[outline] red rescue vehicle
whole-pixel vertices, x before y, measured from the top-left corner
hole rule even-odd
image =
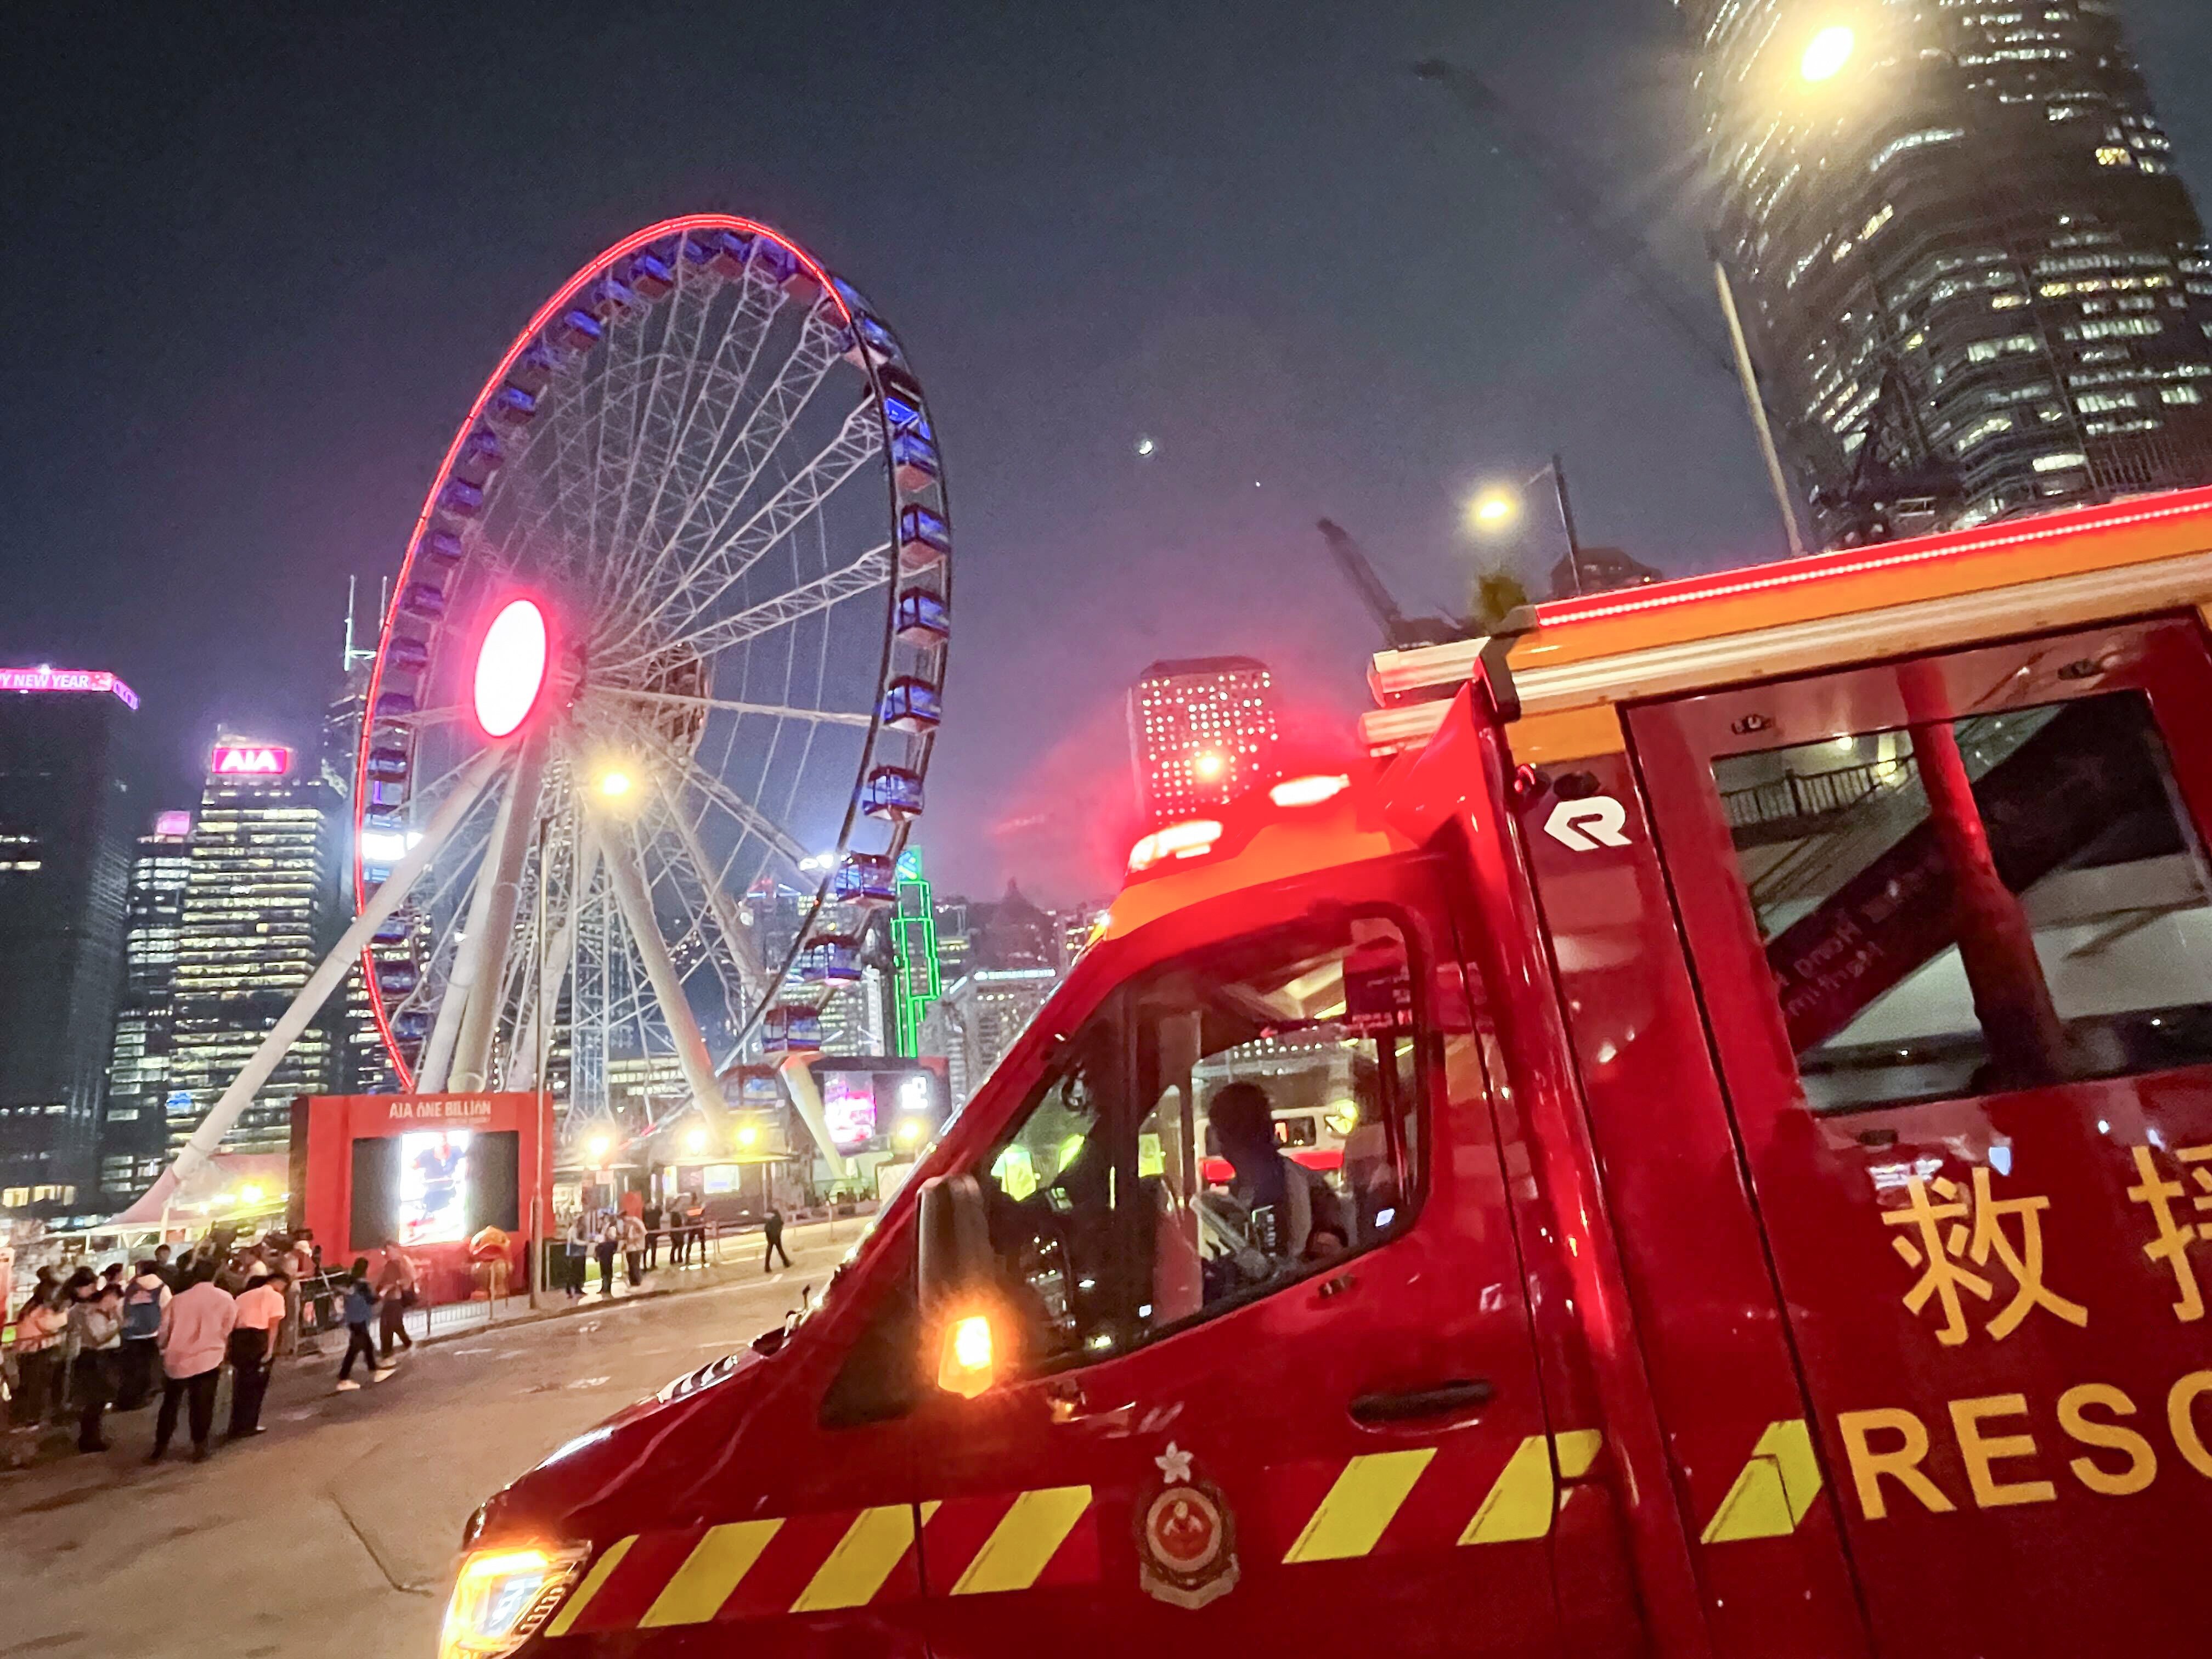
[[[1523,634],[1381,656],[1359,775],[1302,780],[1147,840],[1097,941],[805,1317],[629,1408],[492,1498],[470,1526],[445,1637],[447,1656],[1358,1654],[1850,1659],[2180,1659],[2212,1651],[2205,1564],[2212,1519],[2212,490],[1543,606]],[[1328,1120],[1333,1158],[1298,1162],[1277,1122]]]

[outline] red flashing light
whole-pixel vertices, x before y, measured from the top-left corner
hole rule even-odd
[[[1180,860],[1200,856],[1210,852],[1223,833],[1223,824],[1214,820],[1192,820],[1169,825],[1139,840],[1129,854],[1128,871],[1136,874],[1170,857]]]
[[[1711,599],[1763,592],[1863,574],[1955,561],[2078,534],[2094,534],[2212,514],[2212,489],[2196,489],[2164,497],[2155,506],[2139,503],[2051,515],[1989,531],[1959,532],[1886,547],[1818,556],[1785,564],[1663,583],[1614,594],[1547,603],[1538,609],[1544,629],[1649,612]]]
[[[520,597],[508,602],[496,613],[478,649],[473,680],[473,709],[477,724],[487,737],[496,740],[511,735],[526,722],[538,704],[547,678],[550,653],[550,630],[544,610],[532,599]]]

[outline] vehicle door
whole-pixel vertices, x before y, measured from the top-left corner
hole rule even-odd
[[[1219,902],[1178,919],[1190,941],[1138,968],[1078,1030],[971,1171],[987,1189],[994,1255],[1012,1309],[1014,1376],[972,1400],[932,1390],[908,1413],[926,1518],[921,1536],[929,1643],[939,1659],[1025,1650],[1042,1629],[1059,1650],[1124,1653],[1208,1641],[1225,1650],[1531,1655],[1554,1651],[1556,1616],[1547,1554],[1559,1462],[1578,1476],[1598,1453],[1594,1432],[1549,1433],[1495,1142],[1466,1012],[1435,991],[1457,974],[1423,904],[1441,885],[1412,861]],[[1324,1117],[1341,1150],[1283,1148],[1304,1116]]]
[[[2212,1364],[2203,1280],[2212,1250],[2212,886],[2203,842],[2212,813],[2212,665],[2194,617],[2097,629],[1656,703],[1627,718],[1809,1401],[1827,1501],[1836,1506],[1880,1653],[1922,1659],[2123,1652],[2145,1659],[2205,1651],[2197,1586],[2212,1499]]]

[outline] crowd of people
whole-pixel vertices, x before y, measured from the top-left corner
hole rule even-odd
[[[604,1295],[613,1295],[618,1272],[632,1290],[641,1286],[645,1273],[657,1270],[664,1243],[672,1267],[706,1262],[708,1227],[703,1200],[696,1194],[678,1193],[664,1206],[655,1198],[612,1209],[579,1210],[568,1218],[563,1230],[563,1249],[559,1261],[560,1286],[573,1301],[586,1294],[590,1266],[598,1267],[598,1291]]]
[[[398,1353],[413,1346],[404,1317],[418,1299],[416,1267],[394,1243],[373,1273],[367,1255],[338,1275],[326,1273],[319,1245],[305,1233],[227,1249],[208,1243],[175,1257],[167,1243],[134,1264],[84,1265],[66,1274],[42,1267],[29,1294],[15,1311],[9,1415],[15,1428],[36,1430],[56,1418],[75,1417],[80,1452],[107,1450],[106,1427],[112,1415],[140,1410],[159,1395],[149,1462],[164,1458],[183,1419],[195,1462],[209,1456],[220,1382],[227,1368],[233,1380],[226,1438],[236,1442],[264,1432],[259,1416],[275,1360],[296,1350],[301,1330],[318,1328],[320,1306],[333,1302],[342,1310],[349,1339],[335,1387],[355,1391],[354,1364],[365,1358],[372,1381],[392,1376]]]

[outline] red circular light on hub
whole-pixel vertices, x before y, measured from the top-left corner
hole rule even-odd
[[[545,684],[550,660],[550,631],[544,612],[535,600],[516,598],[500,609],[485,634],[477,658],[472,691],[475,719],[486,737],[496,739],[510,736],[524,724],[535,708]]]

